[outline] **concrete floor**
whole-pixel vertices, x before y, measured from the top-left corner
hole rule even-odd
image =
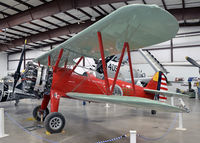
[[[115,105],[110,104],[111,108],[104,108],[105,104],[95,103],[89,103],[85,106],[83,106],[81,101],[71,100],[65,99],[61,99],[60,108],[60,112],[65,116],[66,120],[66,125],[63,133],[48,135],[45,134],[45,129],[41,128],[28,132],[28,133],[21,128],[12,121],[5,115],[5,132],[9,134],[9,137],[5,137],[0,139],[0,143],[28,143],[45,143],[49,142],[54,143],[58,142],[61,143],[95,143],[95,142],[109,139],[120,136],[129,132],[129,130],[136,130],[140,134],[147,137],[152,138],[157,138],[165,134],[176,116],[176,113],[164,113],[158,112],[157,115],[151,115],[149,111],[140,110],[136,110],[130,107]],[[193,99],[186,99],[186,103],[192,111],[183,115],[183,119],[184,127],[188,129],[185,131],[178,131],[174,129],[179,126],[177,121],[175,126],[169,134],[162,139],[157,141],[147,141],[137,137],[137,143],[157,142],[158,143],[195,143],[199,142],[200,138],[199,134],[200,130],[200,101]],[[0,108],[5,108],[6,113],[23,127],[25,128],[35,126],[39,124],[38,122],[31,120],[32,115],[32,111],[35,106],[40,104],[41,100],[33,100],[27,99],[25,100],[21,100],[18,107],[14,107],[14,102],[0,103]],[[119,143],[129,143],[129,138],[124,138],[115,142]],[[43,139],[42,141],[41,136]]]

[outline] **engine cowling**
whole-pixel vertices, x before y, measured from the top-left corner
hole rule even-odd
[[[27,93],[31,93],[37,95],[35,96],[42,97],[44,93],[45,94],[47,95],[50,94],[51,85],[53,76],[53,72],[51,67],[47,66],[39,66],[35,64],[32,62],[28,62],[26,66],[25,72],[22,75],[22,90]]]

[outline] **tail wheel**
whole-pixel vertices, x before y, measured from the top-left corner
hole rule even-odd
[[[45,118],[44,125],[47,131],[51,133],[60,133],[63,129],[65,125],[65,120],[64,116],[60,113],[56,112],[53,112],[51,113]]]
[[[41,121],[41,115],[43,115],[43,121],[44,121],[46,117],[49,113],[49,109],[47,108],[43,111],[41,111],[41,106],[39,105],[40,106],[36,106],[33,111],[33,116],[37,121]]]

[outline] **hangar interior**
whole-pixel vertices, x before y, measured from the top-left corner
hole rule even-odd
[[[24,40],[28,39],[22,67],[25,67],[25,63],[53,49],[58,45],[67,40],[94,23],[121,7],[132,4],[155,4],[172,14],[177,20],[179,24],[179,30],[176,36],[170,40],[162,43],[143,48],[149,51],[169,72],[167,76],[169,80],[174,82],[176,78],[182,78],[186,84],[189,77],[199,77],[199,68],[190,65],[185,58],[186,56],[191,57],[198,63],[200,62],[199,50],[200,46],[200,0],[108,0],[104,1],[94,0],[73,0],[69,1],[61,0],[0,0],[0,79],[14,72],[17,68],[21,52],[24,46]],[[136,130],[143,135],[150,137],[147,139],[137,138],[137,142],[154,142],[155,138],[161,137],[167,133],[167,135],[160,140],[156,140],[156,142],[168,143],[169,142],[178,142],[182,143],[187,142],[195,143],[199,141],[198,133],[200,130],[200,104],[198,99],[186,99],[186,103],[192,111],[183,115],[183,120],[186,131],[177,131],[172,128],[168,134],[169,126],[173,125],[173,122],[177,115],[168,113],[158,113],[154,116],[147,111],[139,110],[134,110],[130,107],[111,104],[109,108],[105,108],[103,103],[97,104],[93,103],[83,106],[82,101],[66,100],[61,100],[59,112],[62,112],[67,119],[67,125],[64,129],[64,133],[49,135],[45,134],[45,129],[36,125],[38,123],[28,118],[32,117],[32,109],[37,105],[41,103],[41,100],[29,99],[23,99],[16,108],[13,102],[4,102],[0,103],[0,108],[5,108],[7,115],[5,118],[5,130],[10,136],[0,139],[1,143],[18,141],[22,142],[74,142],[95,142],[120,136],[129,132],[129,130]],[[148,76],[153,76],[155,72],[137,50],[131,52],[133,67],[143,72]],[[175,92],[177,87],[187,91],[188,86],[181,86],[182,83],[172,83],[169,89]],[[28,131],[24,130],[20,127],[31,127],[35,129]],[[129,142],[129,138],[125,138],[117,142]],[[175,126],[178,126],[178,120]],[[197,87],[193,88],[197,91]]]

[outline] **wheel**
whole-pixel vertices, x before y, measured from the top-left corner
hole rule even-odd
[[[156,110],[151,110],[151,114],[154,115],[156,114]]]
[[[33,116],[37,121],[41,121],[41,112],[43,115],[43,121],[44,121],[46,117],[49,113],[49,111],[47,107],[44,111],[41,111],[40,108],[42,106],[39,105],[40,106],[36,106],[33,111]]]
[[[63,129],[65,125],[65,120],[64,116],[60,113],[56,112],[53,112],[51,113],[45,118],[44,125],[47,131],[51,133],[60,133]]]

